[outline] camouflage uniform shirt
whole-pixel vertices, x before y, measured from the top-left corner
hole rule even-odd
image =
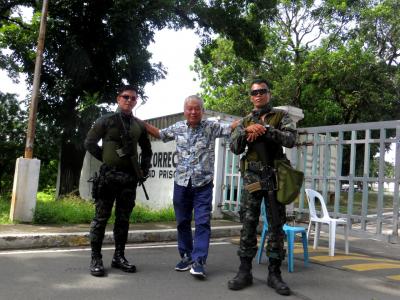
[[[281,146],[292,148],[294,145],[296,140],[297,134],[293,120],[289,116],[287,112],[273,108],[269,105],[268,105],[264,122],[258,119],[257,123],[264,125],[272,125],[272,128],[268,129],[266,134],[260,138],[265,140],[271,145],[277,145],[273,151],[277,151],[275,158],[282,158],[283,154]],[[245,128],[250,125],[256,123],[252,114],[250,114],[242,119],[238,126],[234,130],[231,137],[231,144],[230,146],[233,153],[238,154],[245,152],[246,146],[250,146],[247,152],[246,159],[249,161],[259,161],[260,159],[256,153],[255,154],[250,144],[247,140]],[[265,149],[270,151],[272,149]]]
[[[160,130],[160,137],[163,142],[174,140],[176,141],[176,147],[178,154],[178,159],[175,177],[175,181],[178,185],[187,187],[190,179],[193,187],[198,187],[206,185],[213,180],[215,152],[215,139],[221,137],[229,137],[231,130],[229,124],[224,124],[213,121],[206,120],[202,120],[197,128],[189,127],[186,121],[180,121],[164,129]]]

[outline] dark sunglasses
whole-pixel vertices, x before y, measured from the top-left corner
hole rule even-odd
[[[126,101],[130,100],[132,101],[136,101],[137,97],[135,96],[123,95],[119,95]]]
[[[250,95],[253,96],[262,95],[267,93],[270,91],[267,89],[259,89],[255,90],[251,90]]]

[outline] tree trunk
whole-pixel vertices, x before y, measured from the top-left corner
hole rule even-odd
[[[82,147],[63,141],[62,146],[60,152],[59,169],[57,183],[57,189],[56,193],[57,197],[71,193],[78,193],[80,175],[84,157],[85,151]]]

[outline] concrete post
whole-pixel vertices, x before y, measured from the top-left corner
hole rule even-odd
[[[32,222],[36,203],[36,198],[38,187],[40,167],[40,160],[36,159],[27,159],[22,157],[17,159],[16,164],[13,187],[12,198],[10,213],[10,219],[13,221],[28,222]]]

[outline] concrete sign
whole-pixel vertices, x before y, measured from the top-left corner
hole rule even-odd
[[[146,189],[150,199],[148,202],[146,199],[142,187],[138,187],[137,192],[137,202],[148,206],[155,209],[158,209],[172,206],[173,190],[175,172],[177,161],[176,143],[173,141],[166,143],[159,141],[152,141],[152,148],[153,154],[151,162],[151,167],[148,178],[145,183]]]
[[[166,143],[159,141],[152,141],[152,148],[153,154],[151,162],[151,168],[149,174],[149,178],[145,181],[145,186],[150,199],[148,202],[146,199],[143,190],[141,186],[137,188],[137,193],[136,202],[145,205],[154,209],[160,209],[172,206],[172,202],[174,178],[177,160],[176,145],[174,141]],[[93,177],[95,172],[98,172],[101,164],[102,163],[87,152],[85,156],[81,173],[79,189],[80,196],[84,199],[90,200],[92,199],[91,195],[92,183],[88,180]]]

